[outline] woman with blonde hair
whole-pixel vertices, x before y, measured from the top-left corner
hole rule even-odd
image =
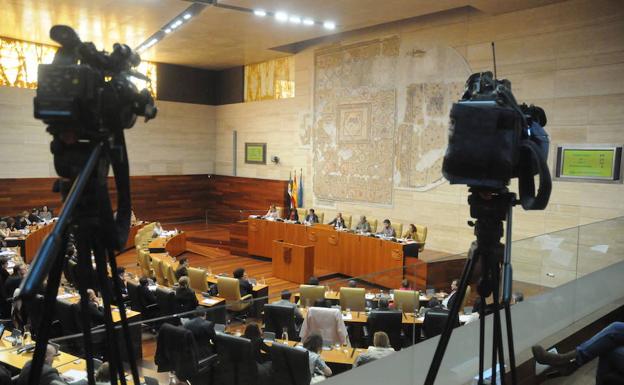
[[[373,340],[373,346],[370,346],[367,351],[359,355],[354,365],[356,367],[364,364],[387,356],[395,352],[391,346],[389,337],[384,331],[379,331],[374,333]]]

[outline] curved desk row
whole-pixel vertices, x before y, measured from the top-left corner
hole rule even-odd
[[[47,224],[39,225],[34,228],[26,236],[10,237],[5,238],[8,247],[20,246],[20,253],[24,262],[31,263],[46,236],[54,229],[55,221]]]

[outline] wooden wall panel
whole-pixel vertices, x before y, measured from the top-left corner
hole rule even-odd
[[[271,202],[284,206],[287,181],[281,181],[200,174],[200,175],[131,176],[131,187],[134,211],[139,219],[166,222],[176,222],[198,220],[204,220],[208,211],[210,221],[232,223],[240,218],[240,210],[266,210]],[[51,192],[55,178],[20,178],[18,179],[0,179],[0,216],[15,215],[20,211],[47,205],[57,214],[61,205],[59,194]],[[113,191],[114,183],[113,179],[109,177],[109,185]],[[114,203],[116,198],[113,192],[112,196]]]

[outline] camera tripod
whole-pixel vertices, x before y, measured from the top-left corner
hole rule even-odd
[[[480,262],[481,276],[477,290],[480,297],[479,316],[480,327],[479,346],[479,385],[483,384],[485,341],[485,322],[486,298],[492,295],[493,301],[493,309],[492,372],[491,384],[496,384],[497,362],[500,366],[501,384],[505,385],[504,354],[500,307],[504,308],[505,313],[508,349],[512,384],[516,385],[517,381],[510,304],[512,284],[511,247],[512,208],[516,203],[516,196],[506,189],[496,190],[479,189],[472,187],[468,198],[471,216],[477,221],[468,223],[475,228],[476,241],[471,244],[456,295],[457,300],[453,301],[448,318],[442,333],[425,381],[425,385],[433,385],[450,339],[453,328],[453,322],[458,316],[461,304],[476,264]],[[503,232],[503,223],[507,219],[504,247],[500,242]],[[502,302],[500,298],[501,266],[503,273],[502,290]]]
[[[114,153],[105,141],[86,144],[76,144],[77,148],[64,152],[54,152],[56,137],[52,144],[57,170],[67,167],[76,170],[84,163],[69,192],[62,191],[63,195],[67,194],[61,214],[52,232],[43,243],[21,288],[20,295],[26,301],[33,298],[40,290],[43,282],[47,278],[42,314],[40,325],[32,325],[38,330],[34,355],[28,381],[28,385],[38,385],[44,361],[57,299],[57,295],[65,260],[68,236],[70,232],[74,234],[78,253],[78,287],[80,295],[81,319],[89,385],[95,385],[93,357],[93,333],[104,333],[106,340],[106,353],[109,364],[111,384],[127,385],[121,357],[121,350],[116,336],[119,331],[112,321],[111,304],[118,306],[121,322],[121,330],[134,384],[140,383],[121,291],[121,283],[118,275],[114,251],[127,236],[127,227],[123,222],[129,223],[130,210],[127,156],[122,135],[119,144],[124,148]],[[105,319],[104,328],[91,328],[87,290],[95,283],[91,279],[94,275],[92,261],[92,254],[95,262],[95,276],[103,301]],[[118,216],[128,216],[115,223],[113,216],[107,185],[108,170],[111,163],[115,172],[118,194]],[[118,236],[114,229],[120,223],[120,228],[126,227],[126,234]],[[110,266],[110,279],[108,270]]]

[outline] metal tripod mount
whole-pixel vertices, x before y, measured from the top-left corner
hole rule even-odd
[[[476,289],[480,297],[479,315],[480,325],[479,348],[479,385],[484,384],[483,376],[484,366],[486,297],[492,296],[493,302],[492,367],[492,377],[491,384],[496,384],[496,375],[497,362],[501,366],[501,384],[505,385],[504,354],[500,309],[502,305],[505,313],[508,349],[512,384],[517,384],[517,380],[510,305],[512,284],[512,269],[510,261],[512,218],[512,208],[516,203],[516,195],[505,189],[495,190],[471,187],[468,199],[471,217],[477,220],[468,224],[475,228],[476,241],[472,242],[462,274],[456,296],[457,300],[453,301],[448,318],[438,344],[424,384],[433,385],[450,339],[453,328],[453,321],[457,317],[476,264],[479,263],[481,276]],[[503,223],[506,219],[505,246],[499,241],[503,235]],[[500,292],[501,282],[501,269],[503,273],[502,298]]]
[[[110,223],[112,219],[112,211],[108,195],[107,178],[109,167],[109,149],[104,141],[90,145],[84,153],[84,166],[75,179],[73,184],[65,199],[61,214],[52,232],[45,240],[37,255],[30,271],[23,282],[20,294],[26,302],[39,292],[43,282],[47,278],[42,314],[40,325],[33,325],[38,330],[34,355],[28,381],[28,385],[38,385],[50,335],[50,329],[55,312],[58,290],[64,265],[68,236],[70,232],[74,234],[78,253],[78,286],[80,295],[81,319],[89,385],[94,385],[93,343],[94,335],[106,346],[106,352],[109,364],[111,383],[126,385],[126,382],[120,346],[116,337],[119,332],[112,321],[111,304],[114,303],[118,307],[121,320],[121,330],[134,384],[139,384],[138,371],[130,338],[130,332],[121,293],[121,281],[116,273],[117,267],[114,251],[110,241],[111,237]],[[88,307],[87,288],[92,287],[96,282],[103,299],[105,320],[104,329],[97,327],[92,330]],[[95,273],[93,269],[93,259],[95,263]],[[106,338],[103,342],[102,332]],[[110,266],[110,279],[108,270]]]

